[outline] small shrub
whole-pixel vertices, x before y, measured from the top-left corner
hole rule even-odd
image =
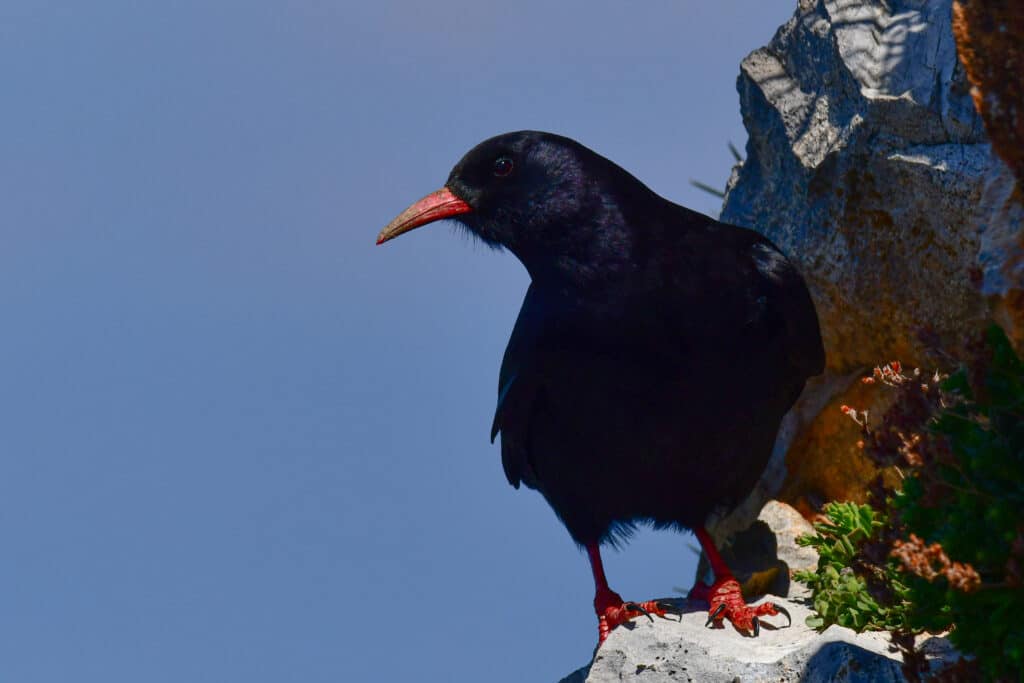
[[[876,425],[869,422],[867,413],[843,406],[843,411],[861,426],[859,445],[880,465],[896,467],[903,478],[899,489],[889,488],[880,477],[871,489],[871,505],[831,504],[825,508],[826,523],[815,525],[817,535],[801,541],[822,553],[817,572],[800,572],[795,577],[811,586],[817,617],[809,624],[820,627],[835,623],[858,629],[889,629],[906,653],[906,672],[915,679],[928,667],[912,650],[914,633],[950,630],[950,639],[962,652],[977,657],[971,665],[990,681],[1024,680],[1024,366],[1000,328],[992,326],[974,358],[952,376],[904,374],[898,362],[879,367],[865,382],[882,384],[898,392],[893,405]]]

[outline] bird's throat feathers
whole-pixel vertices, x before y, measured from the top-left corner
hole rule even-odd
[[[458,217],[459,222],[474,236],[492,248],[505,247],[519,259],[536,282],[588,287],[615,281],[632,272],[635,266],[633,258],[634,235],[630,233],[621,208],[609,195],[584,185],[578,178],[563,176],[560,182],[539,188],[526,196],[526,201],[513,204],[498,205],[489,210]]]

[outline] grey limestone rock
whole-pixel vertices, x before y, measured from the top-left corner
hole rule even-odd
[[[784,503],[773,500],[764,505],[755,521],[746,528],[721,538],[717,544],[723,558],[748,593],[771,593],[782,596],[801,595],[803,587],[791,581],[792,573],[801,570],[814,570],[817,566],[818,554],[814,548],[798,546],[796,537],[813,533],[813,526],[792,507]],[[702,556],[697,574],[700,579],[709,583],[712,579],[706,559]]]
[[[830,369],[846,371],[898,356],[909,365],[927,357],[917,338],[923,328],[940,337],[947,351],[955,351],[988,310],[977,286],[979,204],[987,175],[995,163],[979,116],[975,112],[951,32],[950,0],[801,0],[796,13],[767,44],[744,59],[738,84],[744,121],[749,133],[746,161],[733,172],[721,219],[762,231],[798,262],[809,283],[821,318]]]
[[[798,537],[815,533],[813,526],[790,506],[778,501],[770,501],[762,508],[759,518],[768,528],[775,538],[777,558],[782,561],[790,572],[816,569],[819,557],[817,551],[811,547],[800,546],[795,542]]]
[[[621,627],[614,631],[599,650],[592,664],[568,675],[561,683],[602,683],[615,681],[729,683],[793,682],[812,683],[872,683],[903,682],[900,656],[889,643],[888,633],[858,633],[835,625],[818,634],[803,624],[809,610],[801,603],[768,596],[771,600],[786,607],[792,614],[793,626],[774,630],[762,628],[759,638],[746,638],[728,626],[722,629],[705,629],[706,606],[682,602],[689,610],[680,621],[638,619],[632,622],[633,628]],[[924,649],[935,666],[957,657],[942,639],[932,638],[935,643]],[[785,618],[778,616],[765,619],[784,626]]]
[[[719,629],[706,628],[707,604],[679,599],[666,599],[682,609],[681,619],[637,619],[614,630],[596,653],[593,662],[564,678],[562,683],[601,683],[615,681],[730,683],[785,682],[904,682],[901,656],[891,644],[887,632],[859,633],[835,625],[819,633],[806,626],[805,619],[811,614],[805,590],[792,590],[787,581],[783,586],[791,597],[766,596],[758,601],[767,600],[786,608],[793,620],[789,627],[785,616],[763,617],[761,633],[757,638],[746,637],[728,625]],[[767,504],[751,529],[759,529],[754,542],[759,548],[757,572],[776,563],[789,570],[813,569],[819,558],[814,550],[796,545],[796,537],[812,531],[813,527],[788,505],[774,501]],[[926,636],[921,650],[935,670],[960,658],[945,638]]]

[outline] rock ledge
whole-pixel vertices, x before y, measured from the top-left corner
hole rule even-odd
[[[820,634],[809,628],[803,622],[810,612],[804,602],[767,596],[772,601],[785,607],[793,617],[792,627],[773,630],[765,627],[758,638],[744,637],[728,625],[723,629],[705,629],[706,605],[675,600],[685,611],[680,622],[656,618],[653,623],[645,619],[634,620],[632,629],[621,627],[613,632],[597,654],[593,662],[564,678],[561,683],[601,683],[615,681],[730,683],[782,682],[823,683],[830,681],[874,683],[903,682],[900,655],[890,645],[887,633],[859,633],[834,625]],[[933,667],[956,656],[946,641],[940,638],[931,638],[925,648],[932,653]],[[785,616],[768,617],[774,624],[785,624]]]

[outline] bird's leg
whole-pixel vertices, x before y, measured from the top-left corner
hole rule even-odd
[[[701,582],[697,582],[688,597],[692,599],[705,600],[710,604],[707,626],[721,627],[723,620],[729,620],[739,631],[758,636],[760,629],[759,616],[783,614],[791,624],[790,614],[783,608],[770,602],[754,605],[747,605],[742,594],[740,584],[733,575],[718,552],[711,537],[704,528],[698,527],[695,532],[711,565],[715,580],[710,586]]]
[[[668,613],[677,611],[673,605],[657,601],[648,601],[640,603],[626,602],[608,586],[604,571],[598,543],[587,544],[587,550],[595,582],[594,608],[599,622],[599,645],[605,641],[611,631],[618,626],[636,617],[645,616],[653,621],[653,615],[664,617]]]

